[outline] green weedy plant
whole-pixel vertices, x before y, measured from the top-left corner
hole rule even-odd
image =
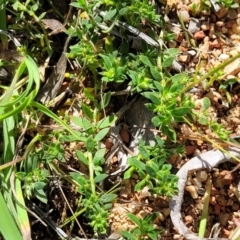
[[[112,82],[121,83],[125,81],[126,79],[126,74],[125,74],[127,66],[125,61],[124,63],[123,61],[124,59],[119,57],[117,51],[115,51],[110,54],[106,55],[100,54],[99,55],[103,60],[103,67],[102,65],[103,71],[99,73],[103,76],[102,77],[101,80],[104,82]]]
[[[128,164],[129,162],[130,167],[124,174],[124,179],[129,179],[135,171],[139,176],[140,180],[135,186],[135,191],[138,191],[142,189],[147,186],[152,194],[163,195],[170,197],[177,192],[177,179],[176,175],[170,173],[171,165],[166,163],[166,159],[174,153],[172,150],[168,150],[165,146],[165,143],[160,137],[156,136],[156,145],[152,147],[144,144],[144,142],[140,142],[139,147],[139,152],[138,156],[134,156],[128,159]],[[173,151],[180,153],[183,150],[179,147]]]
[[[192,110],[194,106],[190,99],[186,94],[182,93],[181,94],[182,90],[189,80],[188,74],[177,74],[172,77],[163,79],[161,82],[155,80],[153,83],[156,89],[155,91],[147,91],[142,93],[143,96],[149,99],[152,102],[145,105],[157,115],[151,120],[155,126],[160,128],[172,141],[176,141],[176,133],[174,127],[177,122],[184,122],[183,116],[184,117],[192,114]]]
[[[150,215],[146,215],[143,219],[141,219],[137,217],[133,214],[129,213],[130,214],[127,214],[130,220],[137,225],[136,227],[129,232],[125,231],[121,231],[121,233],[124,238],[124,239],[131,240],[137,240],[146,239],[144,238],[148,237],[148,239],[157,240],[159,235],[162,232],[158,229],[154,228],[153,223],[155,219],[156,221],[157,215],[157,213],[154,213]]]
[[[239,4],[234,2],[233,0],[216,0],[215,2],[227,8],[238,8],[239,6]]]
[[[45,16],[46,12],[44,12],[39,16],[36,15],[37,10],[41,8],[41,3],[38,1],[26,0],[25,2],[13,0],[6,0],[5,3],[7,10],[11,12],[12,14],[17,16],[16,17],[17,23],[24,21],[25,26],[25,30],[27,29],[28,34],[34,39],[38,39],[38,41],[42,51],[47,51],[48,55],[52,55],[52,51],[47,32],[46,31],[44,25],[41,21],[41,19]],[[38,28],[28,22],[25,18],[27,18],[27,15],[30,16],[33,21],[39,25],[41,30],[39,32]],[[18,24],[14,24],[8,27],[11,29],[19,29],[19,25]]]
[[[15,147],[16,143],[14,130],[19,121],[19,115],[23,109],[27,109],[35,97],[38,91],[40,84],[40,79],[37,66],[31,57],[24,52],[21,48],[24,59],[19,66],[9,87],[1,86],[5,91],[0,100],[0,121],[2,121],[4,141],[4,148],[3,155],[0,160],[1,178],[1,186],[3,190],[0,194],[1,200],[1,205],[6,217],[0,223],[0,231],[5,239],[9,239],[12,237],[19,239],[27,238],[30,234],[30,226],[27,213],[24,207],[25,203],[22,195],[22,191],[20,181],[17,179],[11,183],[11,178],[17,168],[8,165],[13,159],[16,150]],[[20,77],[27,71],[28,77],[20,81]],[[21,91],[21,87],[26,86],[25,90]],[[12,195],[12,191],[15,191],[15,196]],[[6,227],[7,224],[13,228]],[[29,147],[26,151],[30,151]]]
[[[112,205],[113,199],[114,201],[117,195],[110,192],[108,193],[100,192],[96,190],[99,183],[101,183],[108,175],[103,172],[102,166],[106,160],[104,159],[105,153],[105,149],[99,148],[98,143],[105,137],[109,130],[109,127],[115,122],[116,118],[115,116],[108,116],[97,122],[98,123],[91,122],[86,118],[72,117],[72,121],[76,124],[83,129],[86,136],[86,150],[84,153],[81,151],[77,151],[76,154],[79,160],[88,167],[89,171],[89,176],[81,175],[74,172],[70,174],[75,181],[78,185],[78,191],[83,197],[82,204],[84,208],[80,211],[90,220],[90,224],[93,228],[95,234],[100,233],[106,233],[108,225],[108,221],[109,209]]]
[[[44,154],[47,155],[48,160],[51,156],[51,160],[54,160],[53,155],[49,154],[47,154],[49,149],[46,146],[44,150],[44,148],[37,151],[37,150],[31,152],[27,157],[23,163],[21,167],[21,170],[15,174],[16,178],[18,178],[22,183],[23,195],[28,199],[30,199],[33,195],[37,197],[40,201],[46,204],[47,204],[47,197],[44,190],[47,184],[48,180],[49,179],[47,179],[50,175],[49,171],[45,168],[40,168],[39,164],[41,163],[45,164],[45,161]],[[55,154],[55,157],[57,157],[57,154]],[[57,152],[58,148],[56,148]]]

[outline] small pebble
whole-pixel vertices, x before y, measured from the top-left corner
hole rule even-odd
[[[170,214],[170,208],[168,207],[161,210],[162,214],[163,213],[165,217],[168,217]]]
[[[182,239],[182,236],[178,234],[174,234],[173,236],[173,240],[178,240]]]
[[[202,170],[198,171],[197,170],[196,176],[197,180],[198,178],[200,182],[205,182],[206,181],[208,177],[208,173],[206,171]]]
[[[202,21],[201,29],[204,31],[206,31],[210,29],[210,23],[206,21],[204,21],[203,23]]]
[[[237,25],[239,26],[240,24],[240,16],[238,16],[238,18],[236,20]]]
[[[160,212],[158,216],[157,220],[160,220],[160,222],[163,222],[165,219],[166,218],[164,214]],[[156,220],[155,223],[157,223]]]
[[[227,17],[232,20],[233,19],[237,19],[238,15],[238,14],[235,9],[230,8],[228,12]]]
[[[192,185],[188,186],[187,187],[186,185],[185,190],[188,191],[193,199],[197,199],[198,198],[197,187]]]
[[[188,10],[183,9],[185,10],[180,10],[178,13],[179,17],[181,17],[183,22],[189,22],[190,18],[190,16]]]
[[[188,63],[189,62],[191,58],[190,55],[186,54],[183,54],[178,56],[178,61],[184,63]]]
[[[228,221],[230,218],[230,214],[225,212],[221,212],[218,216],[218,220],[223,227],[225,227],[227,225]]]
[[[168,45],[170,48],[175,48],[177,46],[177,42],[175,41],[170,41],[169,40]]]
[[[211,203],[209,204],[215,205],[217,203],[216,200],[215,196],[211,196],[209,202]]]
[[[204,196],[204,195],[206,191],[204,188],[200,188],[198,189],[198,193],[200,196]]]
[[[216,24],[216,26],[221,27],[223,27],[224,26],[224,22],[222,21],[217,21]]]
[[[203,210],[203,203],[198,203],[195,205],[197,209],[202,210]]]
[[[222,237],[227,238],[229,238],[230,232],[230,231],[224,228],[221,229],[222,233]]]
[[[229,55],[227,54],[223,54],[225,53],[221,54],[219,57],[219,60],[222,61],[229,59]]]
[[[231,29],[234,24],[235,24],[235,20],[229,20],[228,22],[227,20],[225,27],[229,29]]]
[[[222,183],[225,185],[230,185],[234,180],[236,176],[235,176],[234,172],[232,173],[228,172],[230,171],[225,170],[219,173],[221,174],[218,176],[222,178]]]
[[[193,37],[194,37],[195,40],[199,40],[204,38],[206,36],[204,32],[204,31],[201,30],[201,31],[196,32]]]
[[[217,203],[222,206],[227,206],[227,200],[224,196],[220,195],[217,195],[216,198]]]
[[[225,16],[227,15],[228,11],[228,9],[222,6],[220,6],[220,9],[215,13],[219,19],[221,19]],[[217,5],[219,6],[218,3]]]
[[[215,39],[216,38],[215,31],[215,25],[211,23],[210,26],[209,34],[208,34],[211,39]]]
[[[120,131],[120,137],[121,137],[123,142],[128,144],[130,141],[130,135],[128,130],[124,128],[121,128]]]
[[[221,206],[219,204],[215,204],[214,207],[214,213],[215,215],[219,215],[221,210]]]
[[[216,39],[213,41],[209,42],[209,49],[211,50],[215,48],[219,49],[222,48],[222,44],[220,39]]]
[[[222,27],[222,31],[221,29],[222,33],[226,34],[227,32],[228,34],[228,29],[226,27]]]
[[[188,215],[184,217],[184,219],[186,224],[189,224],[193,223],[194,220],[192,216],[190,215]]]
[[[232,207],[233,210],[235,211],[239,210],[239,203],[237,203],[235,202]]]
[[[193,154],[197,147],[195,146],[191,146],[189,145],[185,147],[185,149],[186,155],[190,155]]]
[[[193,178],[191,182],[192,182],[193,185],[197,186],[198,190],[200,190],[198,189],[202,187],[202,183],[198,180],[195,178]]]
[[[201,23],[199,19],[193,18],[191,18],[189,23],[188,30],[189,32],[193,34],[199,31],[200,31],[201,27]]]
[[[184,37],[184,33],[182,32],[180,33],[176,36],[175,40],[180,43],[183,41]]]

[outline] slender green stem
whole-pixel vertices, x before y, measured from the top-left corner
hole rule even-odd
[[[225,154],[230,156],[230,157],[238,162],[240,162],[240,159],[231,154],[222,147],[219,145],[221,144],[219,144],[213,140],[212,140],[205,135],[204,135],[195,128],[197,132],[201,134],[203,136],[203,140],[204,139],[210,143],[216,148],[223,152]],[[185,117],[183,117],[184,120],[193,128],[194,128],[193,124],[191,124],[189,120]]]
[[[203,238],[205,234],[207,222],[208,211],[209,203],[210,196],[211,190],[212,181],[210,177],[209,177],[207,181],[206,187],[206,191],[204,196],[203,205],[203,210],[201,216],[200,224],[199,229],[199,237],[201,237]]]
[[[190,40],[188,31],[185,26],[181,16],[179,15],[178,14],[180,24],[184,32],[184,34],[188,44],[188,46],[191,46],[191,41]]]
[[[73,221],[73,220],[84,212],[86,211],[86,207],[84,208],[82,208],[81,211],[78,212],[73,215],[75,216],[72,216],[65,220],[59,227],[62,228],[63,227],[70,222]]]
[[[95,189],[94,174],[94,166],[93,162],[92,153],[88,152],[87,155],[88,155],[89,165],[89,175],[91,186],[92,193],[95,197],[96,193]]]
[[[234,61],[239,58],[240,58],[240,53],[238,53],[238,54],[232,57],[228,60],[220,64],[216,67],[215,67],[206,74],[201,77],[195,82],[190,83],[189,85],[184,88],[181,92],[181,94],[184,93],[193,87],[197,84],[210,77],[216,73],[220,70],[221,70]]]
[[[19,2],[17,2],[18,4],[18,9],[19,7],[20,11],[27,12],[32,18],[33,16],[34,21],[38,23],[40,26],[43,32],[43,35],[47,46],[48,54],[51,55],[52,53],[52,51],[50,43],[48,39],[47,33],[40,19],[36,16],[34,12],[31,11],[25,6]]]

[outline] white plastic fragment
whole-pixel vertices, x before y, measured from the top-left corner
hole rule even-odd
[[[209,170],[223,162],[230,161],[232,156],[240,157],[240,150],[235,148],[229,148],[227,150],[229,154],[225,154],[218,150],[212,150],[199,155],[195,157],[190,160],[178,171],[177,175],[179,179],[178,182],[178,194],[172,197],[169,204],[171,212],[170,213],[171,219],[173,224],[180,234],[184,236],[186,240],[208,240],[211,238],[202,238],[197,236],[196,234],[189,230],[182,220],[181,211],[181,207],[183,200],[184,193],[184,189],[186,185],[187,180],[189,171],[196,171],[204,169]],[[213,238],[216,240],[226,240],[226,238]]]

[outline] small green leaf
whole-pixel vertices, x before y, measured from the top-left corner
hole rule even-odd
[[[98,142],[104,138],[108,133],[109,132],[109,128],[106,128],[102,129],[95,135],[94,139],[97,143]]]
[[[119,14],[120,16],[124,15],[129,11],[129,7],[125,7],[121,9],[120,8]]]
[[[101,196],[100,199],[103,203],[107,203],[112,202],[116,199],[117,195],[115,194],[105,194]]]
[[[106,70],[109,70],[112,66],[111,60],[108,56],[101,54],[98,55],[103,59],[105,66]]]
[[[95,143],[94,139],[90,136],[87,140],[86,143],[86,147],[89,152],[90,152],[94,149],[95,145]]]
[[[111,116],[106,117],[98,122],[97,124],[97,128],[101,128],[100,129],[108,127],[114,124],[117,119],[117,116],[113,115],[109,115]]]
[[[154,233],[148,232],[148,236],[153,240],[157,240],[158,239],[158,235],[161,231],[157,229],[154,229],[153,232]]]
[[[106,15],[105,15],[103,20],[106,21],[110,20],[111,19],[116,15],[117,11],[118,10],[114,9],[112,10],[108,10],[110,11],[106,12]]]
[[[160,104],[161,102],[159,96],[157,92],[143,92],[142,95],[146,98],[150,99],[154,104]]]
[[[143,159],[148,160],[149,158],[150,157],[148,152],[145,146],[141,145],[139,146],[139,150],[143,158]]]
[[[121,231],[122,236],[129,240],[135,240],[136,238],[132,233],[125,231]]]
[[[239,4],[238,3],[234,3],[229,7],[233,9],[239,8]]]
[[[104,204],[103,208],[105,209],[103,210],[108,210],[112,209],[113,205],[112,203],[106,203],[108,204]]]
[[[71,2],[73,3],[70,3],[70,5],[76,8],[81,8],[82,7],[79,3],[75,2]]]
[[[37,190],[43,189],[46,185],[46,183],[42,182],[35,182],[34,184],[34,188]]]
[[[161,74],[160,74],[158,69],[157,68],[151,67],[150,70],[151,74],[155,80],[160,81],[162,79]]]
[[[165,68],[170,67],[172,65],[174,58],[170,57],[166,59],[162,62],[162,67]]]
[[[81,106],[83,111],[87,116],[88,118],[92,120],[93,118],[93,114],[92,109],[83,103],[82,104]]]
[[[169,92],[173,93],[178,92],[182,90],[183,86],[181,83],[177,82],[176,82],[172,84],[169,90]]]
[[[157,174],[156,173],[156,169],[157,171],[158,167],[154,169],[152,166],[150,166],[146,165],[146,169],[147,175],[148,173],[151,177],[155,178]]]
[[[172,114],[174,116],[183,116],[187,114],[188,113],[189,113],[190,108],[188,107],[181,107],[173,109]]]
[[[93,96],[91,92],[90,94],[90,91],[86,88],[84,88],[84,93],[85,95],[89,100],[94,101],[94,96]]]
[[[92,125],[86,118],[74,116],[69,117],[71,118],[72,122],[81,128],[82,128],[86,130],[93,127],[92,126]]]
[[[24,172],[17,172],[16,174],[15,172],[15,177],[22,181],[24,181],[25,178],[27,174]]]
[[[211,106],[211,102],[209,98],[208,97],[204,97],[203,99],[203,103],[202,110],[205,111]]]
[[[164,126],[161,128],[164,133],[169,137],[169,139],[175,142],[176,140],[176,134],[175,130],[166,126]]]
[[[143,63],[147,66],[151,68],[152,66],[153,68],[153,66],[151,62],[148,57],[144,55],[140,55],[140,57],[139,58],[142,63]]]
[[[99,149],[95,154],[93,159],[94,165],[97,165],[102,164],[103,159],[104,161],[105,149]]]
[[[89,161],[88,160],[85,156],[81,151],[77,150],[76,153],[77,156],[80,161],[84,163],[84,164],[88,166]]]
[[[165,143],[165,141],[164,140],[159,137],[161,136],[156,135],[155,138],[159,147],[163,148]]]
[[[203,115],[200,115],[198,121],[199,123],[203,125],[207,125],[209,121],[207,117]]]
[[[100,174],[98,175],[94,178],[94,182],[97,183],[101,182],[109,176],[106,174]]]
[[[138,159],[137,155],[136,157],[132,157],[128,159],[128,161],[129,165],[133,166],[138,169],[143,170],[145,170],[145,164],[139,160]]]
[[[103,104],[102,108],[106,107],[109,103],[111,99],[111,91],[106,92],[108,93],[104,93],[103,98]]]
[[[135,191],[139,191],[143,189],[147,184],[147,179],[143,179],[143,180],[137,183],[134,188]]]
[[[80,185],[84,185],[87,184],[87,179],[83,176],[78,173],[74,172],[70,172],[70,176]]]
[[[44,189],[37,189],[39,190],[35,189],[34,188],[34,193],[37,198],[42,202],[46,204],[47,204],[47,197],[44,191],[42,190]]]
[[[139,226],[141,226],[141,222],[140,221],[134,214],[130,213],[127,214],[128,217],[131,221]]]
[[[153,117],[151,121],[152,121],[153,125],[157,127],[161,125],[161,118],[160,120],[159,116],[154,116],[156,117]]]
[[[154,84],[157,89],[159,93],[159,96],[163,91],[164,89],[160,82],[156,81],[154,81]]]
[[[124,179],[129,179],[132,175],[135,170],[135,167],[130,167],[124,174]]]

